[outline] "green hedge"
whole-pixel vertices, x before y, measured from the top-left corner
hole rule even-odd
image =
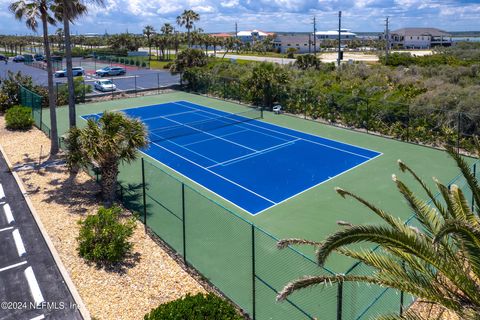
[[[211,293],[205,294],[198,294],[193,296],[188,294],[183,298],[163,304],[144,316],[144,320],[242,320],[244,319],[229,302]]]
[[[27,107],[17,105],[12,107],[7,110],[5,115],[6,125],[7,129],[14,130],[28,130],[33,126],[34,122],[31,109]]]

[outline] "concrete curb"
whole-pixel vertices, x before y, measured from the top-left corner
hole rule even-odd
[[[72,281],[68,272],[62,262],[60,257],[51,240],[46,230],[43,225],[39,216],[35,208],[24,187],[21,179],[16,172],[13,171],[13,167],[10,162],[5,151],[0,144],[0,152],[3,156],[6,162],[9,169],[18,185],[23,196],[34,218],[36,223],[39,228],[46,243],[68,288],[75,302],[80,313],[84,320],[91,320],[91,316]]]

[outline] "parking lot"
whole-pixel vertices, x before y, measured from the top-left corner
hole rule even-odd
[[[84,77],[86,84],[92,85],[93,92],[89,95],[98,95],[103,93],[93,89],[93,83],[99,79],[111,79],[117,88],[116,92],[138,91],[158,89],[167,86],[178,84],[180,80],[179,75],[173,75],[167,70],[152,70],[143,68],[131,67],[126,67],[126,74],[118,76],[99,77],[95,75],[95,69],[111,65],[107,63],[95,62],[94,64],[90,62],[87,63],[77,59],[74,62],[74,66],[82,66],[85,70],[86,74]],[[46,86],[48,82],[47,73],[45,70],[22,63],[16,63],[9,60],[8,64],[0,63],[0,78],[6,78],[8,71],[16,72],[20,71],[25,74],[30,75],[35,83],[41,85]],[[63,77],[59,78],[54,78],[54,82],[60,85],[66,83],[66,78]]]
[[[5,161],[0,154],[0,320],[15,319],[35,320],[46,319],[82,319],[74,300],[36,223],[15,180],[9,171]]]

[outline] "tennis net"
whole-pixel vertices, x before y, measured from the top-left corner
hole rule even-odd
[[[262,111],[259,109],[252,109],[240,113],[230,114],[220,116],[186,123],[176,124],[169,126],[149,130],[150,140],[153,142],[168,140],[179,137],[189,135],[210,131],[224,127],[230,126],[262,118]]]

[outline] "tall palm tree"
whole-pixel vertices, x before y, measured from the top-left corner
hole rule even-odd
[[[138,155],[137,149],[148,146],[147,130],[144,124],[138,119],[132,119],[121,113],[117,112],[104,112],[97,122],[91,119],[88,120],[85,128],[81,129],[75,128],[71,128],[66,138],[67,148],[67,163],[70,168],[75,168],[84,167],[89,163],[96,163],[100,169],[102,194],[106,206],[109,207],[115,202],[118,172],[118,167],[122,162],[129,163],[137,159]]]
[[[151,54],[152,40],[151,42],[152,37],[155,33],[155,30],[153,26],[149,25],[148,25],[144,27],[143,32],[144,36],[147,38],[147,42],[149,49],[149,60],[151,60]]]
[[[176,21],[179,26],[184,26],[187,30],[187,42],[189,47],[191,46],[190,31],[193,27],[195,22],[200,20],[200,15],[192,10],[185,10],[182,14],[177,17]]]
[[[421,228],[411,227],[395,216],[382,210],[359,196],[342,189],[336,191],[343,197],[351,197],[382,219],[384,223],[380,225],[351,225],[331,235],[321,243],[299,239],[289,239],[280,241],[278,245],[282,248],[291,245],[310,245],[317,248],[316,254],[319,265],[323,265],[333,251],[358,260],[376,270],[368,275],[352,275],[310,276],[294,281],[286,286],[277,298],[281,301],[297,290],[326,283],[362,282],[389,287],[408,293],[419,298],[420,302],[424,302],[455,315],[462,320],[480,320],[480,187],[478,181],[463,158],[450,148],[448,152],[456,162],[464,177],[475,203],[472,209],[463,192],[456,184],[448,187],[435,180],[440,196],[436,196],[411,168],[399,160],[400,171],[410,174],[428,196],[431,205],[414,194],[408,186],[393,175],[393,180],[401,194],[414,212]],[[410,310],[402,315],[385,315],[379,319],[411,319],[419,320],[423,317]],[[377,244],[381,250],[352,249],[349,245],[360,243]]]
[[[42,23],[43,35],[43,42],[45,55],[47,63],[48,92],[50,116],[50,133],[51,143],[50,154],[53,155],[57,154],[59,150],[56,114],[56,107],[53,77],[53,73],[51,55],[50,44],[48,32],[48,25],[50,24],[55,25],[56,21],[51,14],[51,7],[53,4],[53,0],[20,0],[10,4],[9,9],[14,14],[16,19],[21,20],[25,19],[26,26],[33,31],[38,30],[38,23],[37,19],[40,19]]]
[[[77,0],[55,0],[55,18],[59,21],[63,22],[64,27],[63,30],[66,61],[66,70],[68,93],[69,127],[75,127],[76,125],[75,93],[72,67],[73,68],[71,48],[71,40],[70,23],[87,12],[87,8],[84,4]]]

